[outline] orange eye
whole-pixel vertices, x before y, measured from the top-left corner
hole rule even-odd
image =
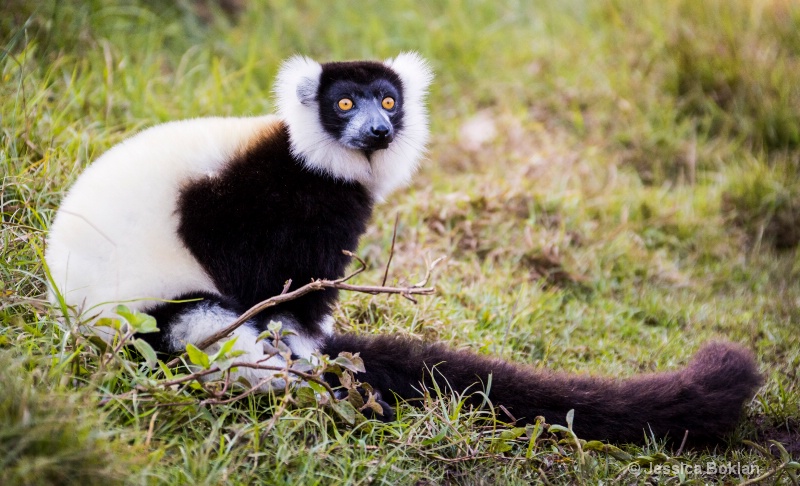
[[[338,106],[341,110],[346,111],[348,111],[353,108],[353,102],[352,100],[347,98],[343,98],[338,101]]]
[[[391,110],[395,105],[395,101],[393,98],[389,97],[385,97],[382,101],[382,107],[387,110]]]

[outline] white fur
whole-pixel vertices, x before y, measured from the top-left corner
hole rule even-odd
[[[292,351],[295,354],[301,358],[310,359],[313,353],[317,351],[322,344],[322,340],[318,337],[313,337],[303,333],[301,328],[295,319],[288,315],[280,314],[270,319],[282,323],[282,329],[286,329],[294,331],[296,333],[285,337],[285,341]],[[324,327],[324,320],[322,324]]]
[[[132,309],[142,310],[156,299],[172,299],[185,292],[200,291],[219,293],[210,279],[178,237],[177,195],[181,185],[192,179],[211,177],[239,150],[243,149],[255,134],[278,122],[276,116],[253,118],[205,118],[168,123],[148,129],[110,149],[87,168],[68,193],[50,229],[46,258],[53,279],[68,304],[82,309],[87,316],[100,315],[114,318],[113,308],[122,301]]]
[[[329,336],[333,335],[333,329],[335,321],[331,315],[327,315],[329,316],[325,316],[319,326],[324,336]]]
[[[303,160],[308,167],[348,181],[357,181],[369,188],[375,198],[381,201],[395,189],[408,184],[424,152],[428,137],[428,128],[425,96],[432,77],[432,72],[425,60],[415,53],[403,53],[393,59],[384,62],[399,75],[403,83],[404,105],[404,128],[395,134],[394,140],[387,149],[374,152],[371,162],[361,151],[348,148],[340,144],[327,133],[319,122],[319,107],[317,101],[300,98],[298,86],[303,93],[317,86],[322,69],[321,65],[306,57],[296,56],[285,62],[280,70],[275,87],[279,115],[287,122],[294,154]]]
[[[214,304],[200,304],[199,306],[179,316],[172,324],[168,338],[173,349],[180,350],[184,349],[188,343],[196,344],[232,323],[239,316]],[[283,358],[279,356],[268,357],[265,353],[263,343],[256,341],[259,334],[248,322],[233,331],[226,340],[237,338],[232,350],[237,350],[245,352],[234,360],[270,366],[281,367],[285,365]],[[233,380],[239,377],[245,378],[252,386],[261,383],[260,389],[266,391],[273,387],[282,387],[285,383],[281,380],[268,380],[276,371],[240,367],[230,375]],[[204,350],[209,354],[213,354],[219,350],[221,344],[217,343]],[[208,380],[220,379],[220,373],[215,373],[204,377]]]

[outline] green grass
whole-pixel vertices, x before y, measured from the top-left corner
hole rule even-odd
[[[295,484],[525,484],[543,480],[553,484],[642,483],[649,476],[632,474],[633,457],[643,464],[677,461],[692,466],[726,462],[757,465],[763,475],[786,462],[775,440],[796,460],[800,457],[800,254],[797,250],[800,192],[800,10],[791,0],[634,2],[622,0],[546,2],[537,6],[511,0],[491,2],[313,2],[254,1],[237,17],[226,16],[210,1],[210,21],[199,20],[192,2],[27,2],[12,0],[0,18],[0,162],[2,169],[0,256],[0,483]],[[314,406],[291,407],[267,430],[279,400],[254,396],[232,406],[162,405],[196,397],[196,391],[168,390],[151,403],[130,392],[151,372],[125,349],[107,366],[100,366],[102,350],[56,328],[56,311],[45,301],[45,271],[41,257],[48,226],[64,192],[93,158],[141,128],[167,120],[206,115],[250,115],[272,111],[271,82],[282,59],[299,52],[322,60],[389,57],[407,48],[421,51],[437,72],[430,99],[433,138],[429,155],[413,185],[379,207],[359,252],[371,265],[359,282],[380,283],[397,212],[401,218],[390,280],[414,282],[425,272],[425,258],[448,257],[435,274],[436,295],[413,303],[395,297],[344,294],[336,312],[338,332],[409,334],[540,367],[623,376],[682,366],[703,341],[723,337],[754,348],[767,379],[728,445],[712,451],[684,451],[677,457],[657,443],[624,449],[631,457],[585,447],[581,452],[549,435],[516,437],[486,414],[460,409],[458,399],[429,402],[423,409],[401,408],[399,422],[346,424]],[[729,484],[756,477],[689,473],[683,480]],[[766,480],[797,484],[783,468]],[[475,144],[470,126],[490,136]]]

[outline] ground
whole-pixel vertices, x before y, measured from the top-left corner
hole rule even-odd
[[[359,3],[257,1],[245,2],[26,2],[10,0],[0,21],[0,157],[2,168],[0,256],[0,483],[380,484],[470,484],[725,483],[753,481],[797,483],[800,452],[800,252],[800,7],[790,0],[689,2],[571,1],[534,6],[513,1]],[[437,294],[411,301],[395,296],[344,293],[335,315],[337,332],[398,333],[544,368],[621,376],[680,367],[706,340],[729,339],[753,348],[766,379],[728,442],[713,450],[673,450],[658,442],[618,449],[564,440],[569,435],[510,429],[484,415],[460,408],[458,399],[431,400],[424,409],[400,408],[398,422],[348,421],[315,405],[283,407],[280,397],[251,396],[234,403],[198,406],[204,392],[174,387],[151,393],[166,374],[126,348],[113,355],[55,326],[57,311],[46,300],[47,271],[41,260],[47,229],[66,189],[95,157],[136,131],[162,121],[199,116],[271,113],[271,83],[281,61],[296,52],[325,60],[390,57],[401,50],[418,50],[437,72],[430,98],[433,137],[428,155],[411,187],[379,206],[358,252],[369,266],[356,283],[380,284],[398,216],[397,237],[388,283],[418,282],[429,260],[446,257],[432,275]],[[743,466],[713,471],[707,464]]]

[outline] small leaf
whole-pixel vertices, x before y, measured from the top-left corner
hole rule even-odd
[[[278,350],[279,350],[281,354],[286,354],[290,355],[292,354],[292,350],[291,349],[287,344],[282,341],[276,341],[276,346]]]
[[[158,359],[155,351],[150,344],[145,341],[141,339],[135,339],[133,342],[134,347],[141,353],[145,360],[146,364],[149,369],[151,370],[158,361]]]
[[[364,405],[359,409],[362,410],[367,409],[371,409],[373,412],[382,416],[384,415],[384,410],[382,406],[377,402],[373,393],[368,393],[368,399],[365,405]]]
[[[307,383],[310,388],[314,391],[320,394],[325,394],[328,392],[327,391],[323,385],[314,381],[308,381]]]
[[[159,331],[155,318],[147,314],[132,310],[123,305],[118,305],[115,310],[116,313],[125,319],[133,331],[137,333],[150,333]]]
[[[164,374],[166,378],[170,380],[174,378],[174,374],[173,373],[163,362],[159,361],[159,367],[162,371]]]
[[[633,461],[640,465],[644,465],[657,464],[658,462],[654,457],[650,456],[642,455],[644,456],[637,456]]]
[[[256,340],[256,342],[259,342],[268,338],[271,338],[272,336],[272,332],[268,331],[262,331],[258,336]]]
[[[447,425],[443,425],[437,434],[433,437],[426,439],[421,442],[421,445],[426,446],[438,443],[439,442],[444,439],[447,433],[448,429]]]
[[[115,309],[115,313],[116,313],[124,318],[129,321],[129,320],[133,318],[133,313],[127,306],[123,305],[118,305]]]
[[[271,340],[265,340],[262,344],[264,351],[265,354],[270,355],[276,355],[280,353],[279,349],[272,345]]]
[[[234,359],[230,358],[224,358],[226,359],[217,360],[213,363],[219,368],[219,370],[224,372],[230,368],[234,361]]]
[[[512,446],[508,443],[504,441],[497,441],[492,444],[491,449],[493,452],[498,453],[506,452],[512,449]]]
[[[351,353],[347,352],[341,352],[337,358],[332,361],[332,362],[344,368],[354,372],[359,372],[363,373],[365,370],[363,360],[359,356],[355,356]]]
[[[771,443],[778,449],[781,456],[783,462],[790,462],[792,459],[789,453],[788,452],[781,443],[775,440],[770,440],[769,442]]]
[[[108,327],[119,331],[121,327],[121,322],[119,319],[106,317],[103,317],[94,322],[94,327]]]
[[[662,452],[657,452],[652,455],[652,456],[657,462],[661,463],[666,462],[671,460],[670,456],[669,456]]]
[[[311,371],[314,369],[314,365],[306,359],[301,358],[292,362],[292,369],[297,371],[306,373]]]
[[[504,430],[499,433],[499,438],[503,440],[513,440],[518,438],[525,433],[526,429],[522,427],[515,427],[515,428]]]
[[[203,351],[193,345],[190,343],[186,345],[186,350],[190,360],[194,364],[202,367],[207,370],[210,366],[209,356]]]
[[[109,343],[108,343],[97,335],[92,335],[87,337],[88,341],[95,345],[99,349],[104,351],[110,349]]]
[[[348,390],[353,388],[354,384],[353,383],[352,375],[348,372],[344,372],[339,376],[339,380],[343,388],[348,389]]]
[[[537,440],[541,435],[543,431],[543,420],[539,420],[538,417],[534,425],[530,425],[530,424],[526,426],[526,434],[529,439],[528,447],[526,453],[526,459],[530,459],[533,455],[533,450]]]
[[[341,400],[333,403],[332,408],[347,424],[351,425],[355,424],[356,415],[357,411],[347,400]]]
[[[239,337],[235,337],[223,343],[221,347],[219,352],[220,356],[223,356],[231,350],[235,344],[238,338]]]
[[[136,332],[141,334],[148,333],[152,333],[160,331],[157,325],[156,319],[150,315],[142,313],[138,315],[141,317],[141,320],[137,322],[136,326],[134,327]]]
[[[350,389],[348,392],[348,396],[347,400],[352,404],[354,408],[359,409],[364,406],[365,402],[362,396],[358,391],[354,389]]]
[[[566,418],[567,425],[569,430],[572,430],[573,426],[574,414],[574,409],[570,409],[567,413]]]
[[[231,348],[235,345],[235,341],[239,338],[235,337],[231,339],[222,343],[221,347],[214,355],[210,357],[210,363],[215,363],[219,359],[223,359],[228,358],[227,353],[231,351]]]
[[[609,444],[605,444],[596,440],[585,442],[583,449],[586,451],[592,450],[594,451],[603,452],[620,461],[628,463],[632,460],[632,456],[624,451],[615,446]]]
[[[281,329],[283,324],[279,321],[270,321],[268,325],[267,326],[267,330],[273,333],[278,333]]]
[[[294,397],[297,403],[301,407],[317,407],[317,400],[313,390],[307,387],[301,387],[296,390]]]

